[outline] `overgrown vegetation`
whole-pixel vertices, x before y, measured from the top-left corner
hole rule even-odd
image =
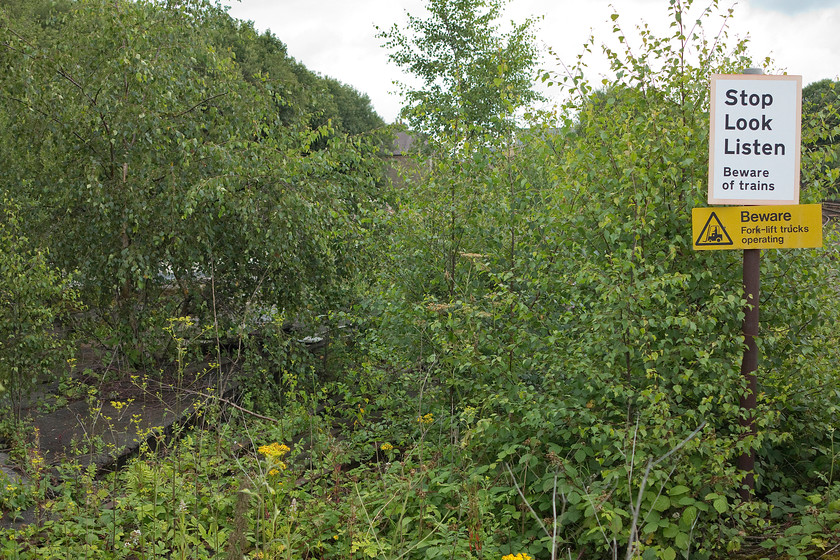
[[[202,1],[173,4],[87,0],[66,4],[41,17],[18,19],[3,15],[3,161],[7,163],[1,188],[27,213],[30,238],[47,248],[57,268],[75,272],[81,295],[95,313],[91,330],[110,347],[119,345],[132,364],[150,365],[161,355],[153,339],[169,316],[215,313],[222,330],[251,321],[255,308],[274,306],[294,314],[325,306],[345,288],[345,280],[364,264],[355,248],[368,233],[365,218],[375,194],[375,143],[343,132],[332,91],[344,94],[343,108],[356,110],[367,102],[348,88],[314,76],[286,56],[284,46],[271,35],[258,36],[251,27],[231,20],[221,9]],[[377,124],[368,104],[368,124]]]
[[[0,211],[0,294],[0,393],[6,390],[15,422],[20,419],[21,403],[29,394],[38,378],[50,374],[72,355],[71,338],[64,339],[54,328],[55,323],[70,312],[75,303],[75,294],[68,280],[48,266],[46,256],[30,245],[22,230],[20,208],[6,198]]]
[[[418,162],[397,190],[382,179],[374,116],[355,129],[346,124],[360,96],[304,72],[271,36],[259,36],[211,4],[77,1],[34,8],[21,4],[2,13],[1,151],[10,171],[0,184],[11,225],[0,229],[0,265],[31,262],[27,273],[0,274],[0,296],[8,285],[36,285],[26,309],[47,309],[34,330],[47,345],[60,342],[44,326],[55,321],[97,347],[112,368],[91,368],[89,377],[125,376],[146,395],[148,378],[183,378],[187,361],[205,365],[200,375],[236,371],[242,396],[235,402],[203,389],[193,409],[195,429],[175,426],[175,437],[131,423],[141,450],[124,468],[104,473],[69,460],[49,469],[35,440],[6,427],[26,481],[3,481],[0,496],[4,520],[14,522],[30,510],[35,520],[0,530],[0,551],[8,558],[506,558],[832,558],[840,548],[840,485],[836,479],[839,379],[837,237],[828,227],[824,249],[763,252],[759,387],[754,436],[740,428],[743,296],[739,256],[727,251],[693,252],[689,231],[691,208],[705,204],[708,145],[708,77],[750,66],[745,43],[703,31],[719,6],[670,1],[670,34],[659,38],[644,25],[632,34],[614,14],[614,39],[604,47],[612,75],[597,85],[587,80],[584,56],[564,74],[538,73],[547,86],[561,88],[568,100],[554,111],[534,111],[536,68],[529,22],[505,35],[494,25],[503,4],[479,0],[433,1],[428,16],[381,34],[395,61],[416,71],[429,89],[409,92],[406,117],[425,136]],[[802,202],[819,202],[837,179],[831,164],[838,111],[829,99],[803,122]],[[742,503],[735,459],[749,449],[758,453],[753,500]],[[71,273],[87,311],[69,321],[59,316],[74,300]],[[0,361],[20,354],[15,337],[0,329]],[[83,389],[95,408],[113,399],[100,385]],[[314,352],[302,347],[299,324],[318,330]],[[57,360],[36,370],[21,361],[29,377],[62,373]],[[0,372],[4,386],[23,387],[20,375]],[[480,26],[490,36],[473,42]]]

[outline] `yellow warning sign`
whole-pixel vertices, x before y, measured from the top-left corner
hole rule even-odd
[[[692,213],[692,227],[693,249],[699,250],[804,248],[823,246],[822,225],[822,208],[820,204],[802,205],[724,207],[693,208]]]

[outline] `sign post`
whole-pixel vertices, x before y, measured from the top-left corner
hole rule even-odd
[[[759,354],[755,338],[758,336],[759,324],[760,262],[760,249],[744,249],[743,254],[743,283],[746,301],[742,330],[745,344],[745,348],[741,366],[741,374],[745,381],[746,389],[739,402],[742,413],[739,423],[746,436],[754,437],[756,433],[754,416],[757,403],[757,371]],[[740,454],[736,466],[745,474],[739,493],[742,501],[748,502],[755,487],[755,450]]]
[[[708,204],[713,205],[733,204],[748,205],[799,205],[802,76],[764,76],[761,69],[748,69],[738,75],[714,75],[711,82]],[[697,218],[697,209],[693,212],[694,248],[700,250],[743,248],[743,284],[746,301],[742,328],[745,346],[741,369],[746,388],[740,399],[741,415],[739,422],[746,436],[755,436],[754,414],[756,409],[758,350],[756,340],[759,324],[760,248],[809,247],[822,246],[821,209],[817,227],[813,219],[794,211],[797,206],[777,206],[759,211],[753,207],[720,209],[710,213],[698,231]],[[751,451],[738,457],[737,466],[745,474],[739,491],[742,501],[749,501],[754,487],[755,452]],[[731,222],[731,234],[727,229],[726,219],[734,210],[735,221]],[[797,235],[811,233],[810,238]]]

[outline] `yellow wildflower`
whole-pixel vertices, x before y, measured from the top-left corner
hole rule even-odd
[[[39,469],[43,465],[44,461],[44,457],[40,455],[36,450],[30,453],[31,464],[34,468]]]
[[[134,399],[129,399],[126,401],[110,401],[111,406],[118,411],[120,411],[124,408],[132,403]]]
[[[284,444],[279,444],[275,442],[268,445],[263,445],[258,448],[258,452],[268,457],[281,457],[290,451],[290,448]]]
[[[389,443],[383,443],[380,448],[382,451],[386,451],[386,452],[394,449],[393,445]]]
[[[434,421],[434,417],[432,413],[428,413],[424,415],[419,417],[418,417],[417,421],[422,424],[432,424]]]
[[[534,560],[531,556],[526,553],[517,553],[516,555],[512,554],[509,554],[502,557],[502,560]]]
[[[183,316],[185,317],[169,318],[170,327],[177,323],[181,323],[187,327],[192,327],[195,323],[192,317],[188,316]]]

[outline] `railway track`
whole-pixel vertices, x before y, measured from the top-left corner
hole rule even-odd
[[[822,204],[823,222],[826,223],[830,221],[835,221],[840,220],[840,201],[823,201]]]

